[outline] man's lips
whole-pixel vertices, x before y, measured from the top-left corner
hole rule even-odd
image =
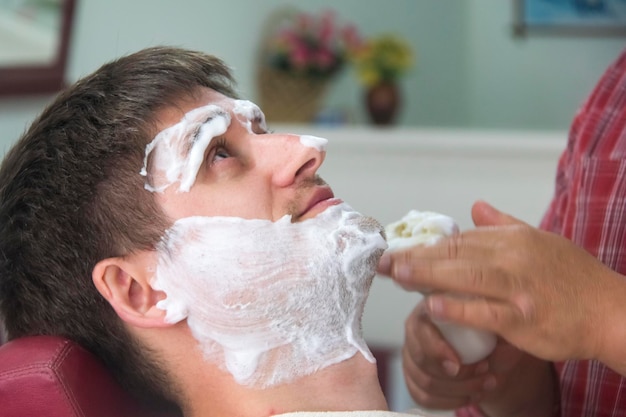
[[[302,219],[304,217],[309,218],[313,217],[322,212],[327,208],[333,205],[341,204],[342,200],[334,197],[332,190],[328,187],[318,187],[309,201],[306,207],[300,214],[298,218]]]

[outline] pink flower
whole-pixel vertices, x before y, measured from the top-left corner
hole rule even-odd
[[[289,60],[293,67],[300,70],[306,68],[310,60],[310,53],[307,47],[303,43],[299,42],[297,46],[290,51]]]
[[[318,67],[323,70],[327,69],[332,68],[336,61],[335,56],[330,50],[326,49],[322,49],[317,51],[315,58]]]
[[[326,45],[331,42],[334,36],[334,30],[335,32],[334,23],[334,13],[331,11],[326,11],[322,16],[320,21],[319,36],[319,40],[322,45]]]
[[[365,42],[360,36],[355,26],[351,24],[347,24],[341,31],[341,37],[346,46],[350,50],[356,50],[360,49],[364,46]]]
[[[310,30],[313,26],[313,18],[310,14],[302,13],[297,16],[296,21],[297,19],[296,26],[297,30],[300,31],[305,32]]]
[[[350,25],[343,27],[337,25],[334,11],[326,11],[319,15],[314,15],[303,13],[295,15],[292,20],[279,27],[274,38],[270,40],[270,56],[269,63],[279,69],[288,72],[294,72],[314,77],[325,77],[330,76],[340,69],[346,60],[346,56],[350,49],[350,45],[360,43],[361,41],[354,26]]]

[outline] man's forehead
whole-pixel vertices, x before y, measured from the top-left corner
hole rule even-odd
[[[232,113],[240,122],[245,123],[249,121],[259,121],[264,120],[264,116],[260,108],[253,102],[246,100],[237,99],[226,96],[216,91],[204,88],[202,94],[197,96],[193,99],[184,101],[174,107],[167,108],[159,114],[158,121],[157,132],[162,131],[179,124],[183,122],[192,123],[202,123],[210,118],[220,114]]]
[[[233,108],[237,100],[226,96],[214,90],[207,88],[203,88],[192,96],[182,99],[173,106],[169,106],[161,110],[157,115],[158,125],[158,131],[163,130],[182,121],[187,114],[195,109],[212,104],[221,107],[227,111]]]

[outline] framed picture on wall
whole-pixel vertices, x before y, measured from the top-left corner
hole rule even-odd
[[[515,0],[515,11],[514,34],[522,36],[531,33],[577,35],[597,35],[601,36],[616,35],[626,35],[626,0]]]
[[[75,5],[76,0],[0,0],[0,97],[30,94],[48,94],[58,92],[65,84],[65,73]]]

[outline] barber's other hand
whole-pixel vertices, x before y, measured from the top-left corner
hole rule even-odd
[[[550,363],[539,360],[521,351],[501,339],[493,351],[485,360],[471,365],[461,365],[458,357],[433,324],[424,310],[424,304],[420,303],[414,310],[406,321],[405,343],[402,354],[404,375],[409,393],[418,405],[431,409],[454,409],[471,404],[476,404],[490,416],[530,416],[534,417],[551,416],[555,399],[553,395],[556,383]]]
[[[625,285],[620,276],[606,267],[588,253],[560,236],[533,228],[522,222],[497,210],[482,201],[472,207],[472,216],[477,228],[442,240],[432,246],[418,246],[405,251],[386,254],[379,265],[379,272],[390,276],[406,289],[415,290],[430,288],[437,292],[426,298],[425,311],[434,319],[451,321],[495,332],[520,349],[547,360],[560,360],[574,358],[601,358],[601,350],[605,349],[610,337],[621,336],[626,340],[626,331],[622,327],[623,319],[615,320],[615,314],[624,314]],[[476,297],[453,297],[444,293],[470,294]]]
[[[487,359],[471,365],[462,365],[459,357],[433,324],[424,309],[424,303],[420,302],[405,322],[405,341],[402,353],[403,370],[408,390],[414,400],[421,406],[432,409],[453,409],[481,401],[487,394],[495,389],[497,384],[496,376],[489,372],[489,365]]]

